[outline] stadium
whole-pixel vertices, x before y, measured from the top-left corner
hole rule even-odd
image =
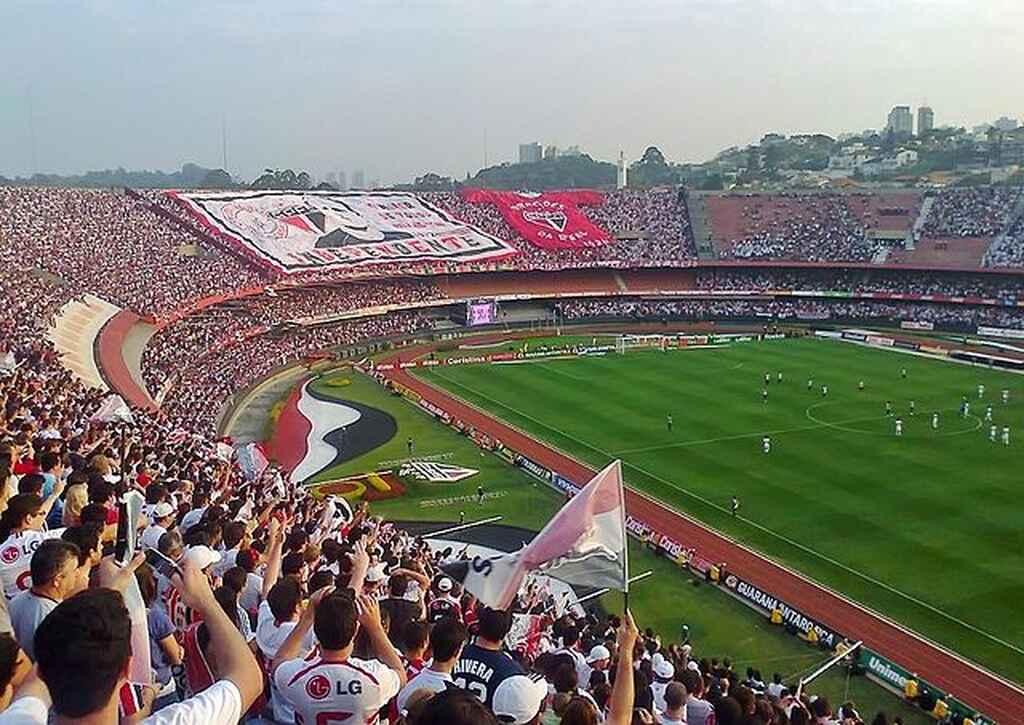
[[[885,710],[909,722],[1020,722],[1024,698],[1019,472],[1024,355],[1024,195],[1009,187],[887,192],[704,193],[680,187],[545,192],[239,191],[47,188],[0,186],[4,452],[7,543],[0,555],[0,575],[8,589],[27,589],[28,558],[6,550],[33,525],[17,517],[36,477],[50,497],[55,464],[71,473],[50,528],[82,528],[93,504],[113,505],[129,488],[141,491],[151,514],[173,495],[185,546],[223,548],[240,560],[236,513],[254,552],[272,560],[276,545],[270,511],[305,490],[283,564],[318,576],[339,562],[339,545],[317,531],[320,501],[342,501],[383,518],[381,540],[401,529],[464,551],[515,552],[612,461],[621,461],[632,573],[630,611],[666,648],[657,665],[702,671],[764,693],[773,673],[790,689],[834,657],[837,665],[805,686],[823,702],[857,702],[862,716]],[[518,642],[525,658],[575,614],[622,612],[622,595],[575,581],[553,616],[533,585],[513,606],[537,631]]]

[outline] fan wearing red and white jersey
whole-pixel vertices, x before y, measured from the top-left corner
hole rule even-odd
[[[59,482],[54,490],[55,494],[45,501],[36,494],[19,494],[10,498],[7,506],[0,518],[0,581],[5,596],[8,600],[31,587],[30,565],[33,554],[45,539],[61,537],[64,529],[42,530],[47,515],[54,499],[63,489],[63,483]]]
[[[381,622],[379,604],[371,597],[363,595],[355,597],[350,590],[330,591],[326,588],[316,593],[294,629],[282,645],[273,663],[273,676],[277,691],[295,711],[295,721],[300,725],[372,725],[377,722],[378,713],[407,683],[399,652],[391,644]],[[351,657],[358,627],[366,629],[376,659],[366,660]],[[320,656],[301,658],[302,642],[311,626],[320,645]]]

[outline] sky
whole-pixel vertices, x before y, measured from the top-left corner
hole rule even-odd
[[[840,132],[882,127],[892,105],[931,105],[938,124],[973,125],[1005,115],[1024,119],[1024,4],[1018,0],[692,0],[662,1],[360,0],[1,0],[0,5],[0,176],[113,168],[175,170],[188,161],[211,167],[222,166],[222,129],[226,129],[228,169],[248,179],[264,168],[302,168],[321,178],[330,171],[362,169],[385,184],[406,181],[429,170],[460,178],[484,165],[515,160],[520,142],[579,146],[597,159],[638,158],[653,143],[673,162],[699,162],[730,146],[756,142],[765,132]]]

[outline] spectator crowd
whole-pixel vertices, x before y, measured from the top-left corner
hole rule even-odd
[[[794,290],[823,292],[842,291],[858,294],[878,293],[998,299],[1011,299],[1024,298],[1024,278],[1013,275],[983,274],[967,274],[959,272],[915,271],[892,269],[827,269],[743,268],[720,267],[716,268],[699,268],[696,273],[697,288],[709,290]]]
[[[922,236],[929,237],[991,237],[1002,231],[1020,196],[1020,187],[978,186],[961,189],[944,190],[935,196],[930,211],[921,228]]]
[[[356,281],[328,286],[299,288],[280,286],[255,294],[231,300],[224,305],[212,306],[159,329],[148,342],[142,357],[142,373],[152,396],[156,397],[168,382],[179,375],[184,369],[208,355],[216,353],[250,336],[263,333],[279,323],[291,321],[315,321],[384,305],[407,305],[441,299],[443,295],[440,289],[429,280],[395,279],[370,282]]]
[[[874,300],[845,300],[840,298],[798,299],[781,297],[773,299],[655,300],[632,298],[572,300],[556,303],[560,314],[565,320],[579,320],[591,318],[678,319],[697,321],[731,320],[826,321],[859,323],[878,322],[898,324],[904,321],[928,322],[938,327],[964,330],[979,325],[1024,329],[1024,313],[1018,308],[935,303],[916,303]]]
[[[727,199],[742,198],[742,204],[737,211],[732,204],[722,205],[722,213],[739,214],[740,219],[720,220],[722,227],[739,227],[739,237],[724,240],[720,256],[726,259],[774,259],[818,262],[869,261],[877,250],[877,244],[868,237],[864,219],[852,210],[844,195],[791,193],[770,195],[730,195]]]

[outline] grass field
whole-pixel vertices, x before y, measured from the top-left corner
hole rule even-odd
[[[342,388],[317,384],[318,390],[329,396],[362,402],[390,413],[398,422],[398,436],[381,448],[322,474],[321,479],[376,470],[382,461],[404,458],[406,436],[415,438],[418,454],[452,453],[452,462],[480,469],[480,475],[455,485],[413,484],[402,498],[372,504],[373,511],[393,520],[416,520],[457,521],[460,510],[465,510],[469,521],[501,514],[503,522],[538,531],[562,503],[560,495],[493,455],[481,456],[474,443],[443,426],[401,398],[389,394],[366,377],[351,374],[351,384]],[[687,623],[696,651],[707,656],[731,656],[738,667],[757,666],[766,677],[777,671],[788,678],[807,672],[823,661],[823,654],[766,622],[764,618],[722,592],[686,577],[670,562],[634,545],[631,549],[631,566],[634,572],[653,571],[655,575],[634,587],[630,605],[642,627],[652,627],[669,639],[677,637],[682,624]],[[835,703],[853,699],[865,714],[884,710],[891,715],[901,715],[907,725],[922,725],[932,721],[864,678],[848,678],[841,672],[829,672],[815,683],[814,691],[828,696]],[[471,496],[480,482],[489,491],[504,494],[479,506],[474,503],[433,506],[425,505],[442,497]],[[611,611],[620,606],[620,595],[609,595],[601,602]]]
[[[1024,458],[1024,380],[1016,375],[824,340],[804,339],[737,344],[727,348],[663,352],[653,351],[526,364],[435,367],[417,374],[596,467],[620,457],[629,483],[1016,681],[1024,681],[1024,620],[1019,613],[1024,590],[1022,467]],[[1011,427],[1011,446],[989,442],[983,410],[992,403],[995,423]],[[887,399],[904,422],[904,436],[894,436],[894,418],[884,414]],[[734,494],[743,502],[740,517],[731,517],[728,504]],[[959,417],[957,409],[963,394],[972,402],[969,417]],[[762,454],[761,437],[771,435],[772,453]],[[930,429],[932,411],[940,411],[940,429]],[[1010,403],[1003,406],[998,397],[1003,387],[1010,390]],[[985,384],[985,399],[978,400],[977,384]],[[909,415],[910,400],[916,402],[916,416]],[[669,413],[675,421],[670,432],[665,421]]]

